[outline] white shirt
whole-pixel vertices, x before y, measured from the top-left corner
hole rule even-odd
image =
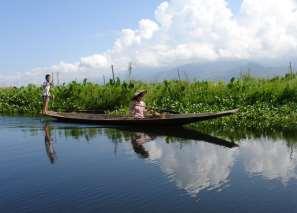
[[[51,96],[50,92],[51,84],[50,82],[45,81],[43,84],[43,96]]]

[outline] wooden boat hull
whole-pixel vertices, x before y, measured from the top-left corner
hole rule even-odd
[[[213,113],[186,114],[169,114],[162,117],[150,117],[142,119],[134,119],[133,117],[117,116],[113,116],[105,114],[100,114],[78,113],[69,113],[55,112],[51,111],[46,114],[46,116],[56,119],[59,121],[67,122],[80,123],[85,123],[102,125],[111,126],[139,126],[137,125],[146,126],[181,126],[183,125],[201,121],[208,120],[231,115],[239,111],[237,109],[233,110],[226,111]]]

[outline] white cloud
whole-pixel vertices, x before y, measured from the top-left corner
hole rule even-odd
[[[80,67],[92,68],[96,69],[97,68],[108,68],[106,67],[110,66],[110,60],[108,60],[108,57],[104,55],[103,55],[98,54],[94,55],[86,57],[82,57],[79,64]]]
[[[220,59],[247,59],[260,60],[289,57],[293,55],[297,50],[297,27],[295,23],[297,19],[297,0],[243,0],[240,11],[235,16],[231,11],[226,0],[170,0],[159,5],[155,12],[155,16],[154,20],[144,19],[139,21],[138,29],[123,29],[120,36],[115,42],[112,48],[104,52],[81,58],[79,62],[71,64],[66,64],[62,63],[52,67],[40,69],[48,71],[55,70],[65,74],[65,79],[84,76],[91,78],[105,74],[110,74],[109,68],[110,64],[115,64],[119,72],[126,70],[128,63],[132,61],[138,69],[145,68],[165,67],[167,68],[194,62],[201,62]],[[8,78],[2,75],[3,79]]]

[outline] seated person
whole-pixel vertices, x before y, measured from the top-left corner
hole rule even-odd
[[[132,102],[130,108],[130,112],[132,116],[136,119],[141,119],[145,118],[145,113],[147,114],[149,111],[149,117],[160,117],[160,113],[157,112],[152,109],[147,108],[143,100],[143,98],[146,93],[147,92],[142,90],[135,93],[132,99]]]
[[[135,93],[132,99],[131,108],[130,106],[130,111],[133,117],[137,119],[141,119],[144,118],[144,114],[147,110],[146,109],[145,102],[144,104],[143,98],[146,93],[146,91],[139,91]]]

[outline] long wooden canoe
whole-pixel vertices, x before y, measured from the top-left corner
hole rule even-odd
[[[54,118],[60,121],[66,122],[83,123],[97,124],[101,125],[114,126],[135,126],[139,125],[144,126],[179,126],[191,123],[227,116],[234,114],[238,112],[238,108],[233,110],[219,112],[191,114],[167,114],[161,117],[149,117],[142,119],[134,119],[133,117],[123,116],[115,116],[104,114],[75,113],[77,112],[70,113],[56,112],[51,111],[47,113],[47,116]]]

